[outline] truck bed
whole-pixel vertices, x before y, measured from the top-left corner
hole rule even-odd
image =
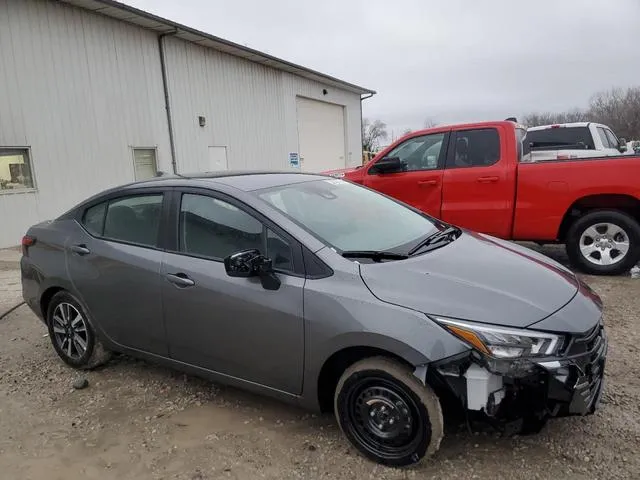
[[[571,207],[579,202],[583,204],[598,196],[598,204],[603,206],[603,197],[609,197],[613,206],[619,207],[625,196],[640,198],[640,156],[621,155],[614,157],[584,158],[567,160],[547,161],[536,163],[522,163],[518,165],[516,201],[513,229],[513,239],[530,240],[555,241],[558,237],[561,224],[566,213],[570,211]],[[602,195],[603,190],[608,194]]]

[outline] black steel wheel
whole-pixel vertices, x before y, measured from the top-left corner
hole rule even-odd
[[[442,414],[439,401],[431,389],[423,384],[406,368],[402,364],[386,358],[376,357],[357,362],[345,371],[338,384],[335,395],[335,406],[336,416],[342,430],[352,444],[366,456],[382,464],[394,466],[402,466],[415,463],[436,451],[443,434]]]
[[[65,290],[55,294],[51,300],[47,312],[47,321],[51,342],[56,352],[64,362],[76,368],[90,369],[107,362],[111,358],[111,353],[105,349],[97,337],[84,309],[78,300]]]

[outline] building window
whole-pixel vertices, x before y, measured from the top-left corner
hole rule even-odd
[[[0,148],[0,192],[6,192],[17,191],[34,188],[34,184],[29,154],[29,150],[25,148]]]
[[[134,173],[136,181],[145,180],[153,178],[157,175],[156,150],[155,148],[133,148],[134,164]]]

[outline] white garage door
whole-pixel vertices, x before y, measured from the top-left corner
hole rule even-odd
[[[341,106],[303,98],[297,98],[297,108],[299,151],[302,171],[319,172],[332,169],[342,168],[346,167],[345,152],[344,108]]]

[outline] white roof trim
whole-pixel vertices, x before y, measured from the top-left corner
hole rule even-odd
[[[211,48],[260,64],[284,71],[328,85],[356,93],[374,95],[375,91],[365,88],[267,54],[206,33],[138,9],[114,0],[56,0],[91,12],[107,16],[151,30],[161,34],[169,34],[187,41]]]

